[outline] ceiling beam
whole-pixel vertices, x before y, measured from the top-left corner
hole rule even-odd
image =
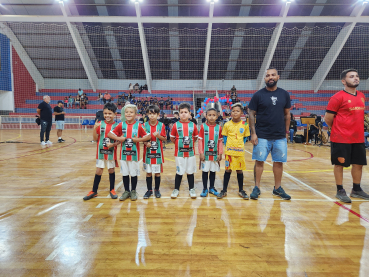
[[[338,35],[319,67],[316,71],[312,79],[312,88],[316,93],[324,81],[330,70],[337,58],[349,37],[353,30],[356,25],[356,21],[351,23],[346,23],[343,28]],[[364,2],[365,3],[358,3],[358,4],[353,11],[350,16],[354,18],[359,18],[365,9],[368,3]]]
[[[64,22],[66,23],[74,43],[82,63],[89,81],[92,89],[95,91],[98,89],[98,77],[95,71],[90,59],[78,30],[75,25],[72,25],[70,21],[63,3],[61,1],[60,6],[61,10],[63,14]]]
[[[369,23],[369,16],[352,17],[350,16],[288,16],[285,18],[278,16],[260,16],[238,17],[220,17],[216,16],[211,18],[207,17],[194,16],[182,17],[150,16],[138,17],[140,18],[129,16],[68,16],[68,22],[95,23],[175,23],[237,23],[235,24],[244,23],[321,23]],[[0,22],[39,22],[46,23],[65,22],[64,16],[40,16],[18,15],[0,15]]]
[[[258,90],[265,86],[264,79],[266,70],[268,69],[270,65],[272,60],[279,40],[284,24],[283,20],[281,23],[277,23],[270,41],[262,64],[258,75],[256,85]],[[286,3],[282,8],[281,12],[280,13],[280,17],[284,19],[287,17],[288,11],[291,3],[290,2],[286,2]]]
[[[148,90],[151,94],[151,88],[152,78],[149,60],[148,55],[147,45],[146,42],[145,35],[142,22],[140,21],[141,15],[141,11],[140,7],[139,2],[136,1],[135,4],[136,14],[139,32],[140,37],[140,41],[142,52],[143,59],[145,72]]]
[[[203,92],[205,92],[206,88],[207,77],[208,71],[209,59],[211,42],[212,28],[212,24],[210,21],[208,24],[207,35],[207,37],[205,53],[205,58],[203,74]],[[214,3],[212,0],[210,3],[209,14],[209,18],[213,18],[214,8]]]
[[[177,22],[176,24],[169,24],[169,38],[170,48],[171,70],[172,68],[171,75],[171,79],[178,80],[180,79],[180,70],[179,61],[180,57],[179,53],[180,43],[178,27],[178,26]],[[168,4],[171,5],[175,5],[173,6],[168,6],[168,16],[177,17],[178,15],[178,0],[168,0]]]

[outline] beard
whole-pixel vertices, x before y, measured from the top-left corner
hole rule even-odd
[[[346,83],[347,87],[355,88],[359,86],[359,84],[355,84],[347,82]]]
[[[267,85],[265,86],[270,87],[274,87],[277,83],[279,81],[273,81],[271,84],[269,81],[264,83]]]

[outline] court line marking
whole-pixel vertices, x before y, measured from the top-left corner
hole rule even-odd
[[[56,249],[44,260],[52,260],[56,257],[58,253],[58,249]]]
[[[366,218],[362,216],[358,213],[357,213],[354,211],[348,208],[342,204],[336,201],[335,204],[348,211],[361,219],[369,223],[369,219]]]
[[[101,208],[99,207],[103,206],[104,203],[100,203],[95,207],[97,208]]]
[[[90,219],[92,219],[90,218],[94,215],[91,215],[93,214],[88,215],[81,221],[86,222]]]
[[[51,207],[40,212],[35,216],[38,216],[44,214],[56,208],[65,204],[66,203],[68,202],[62,202],[60,203],[59,203],[55,205],[54,205]]]
[[[115,188],[116,192],[118,190],[123,183],[123,181],[121,181]],[[106,197],[106,198],[110,198],[110,192]]]
[[[60,250],[57,248],[60,246],[61,242],[60,242],[56,244],[55,249],[45,260],[52,260],[56,257]],[[70,234],[65,237],[62,241],[66,241],[69,237],[75,236],[77,234],[78,230],[73,230]]]

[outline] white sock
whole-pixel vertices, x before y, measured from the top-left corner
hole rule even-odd
[[[63,138],[59,137],[59,140]]]

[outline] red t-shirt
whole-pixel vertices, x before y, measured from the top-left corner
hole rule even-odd
[[[210,140],[215,140],[215,127],[218,125],[210,125],[207,123],[205,123],[201,125],[198,137],[199,138],[199,142],[198,143],[202,145],[202,149],[205,149],[205,143],[207,144],[208,142],[204,140],[205,138],[204,124],[206,124],[209,128],[209,134],[206,135],[208,135]],[[223,139],[222,132],[222,128],[223,127],[219,126],[218,140],[216,143],[216,148],[208,151],[218,151],[218,155],[220,154],[219,151],[219,140],[221,140]],[[213,156],[209,155],[208,157],[209,161],[216,161],[217,157],[218,156]]]
[[[175,157],[191,157],[195,155],[194,139],[198,137],[198,131],[197,127],[194,123],[190,121],[186,122],[178,121],[173,126],[170,136],[174,138],[175,138]],[[188,145],[183,145],[182,140],[185,137],[189,138],[190,141],[189,141]],[[192,151],[188,152],[182,152],[181,153],[180,148],[192,148]],[[179,124],[181,129],[180,132],[183,132],[183,137],[179,135],[179,134],[177,129]]]
[[[157,127],[159,123],[158,121],[157,124],[153,126],[148,122],[147,121],[145,127],[149,126],[150,128],[151,139],[150,142],[155,142],[159,141],[161,157],[161,162],[164,163],[163,144],[163,142],[154,136],[153,133],[157,131],[160,131],[160,135],[166,138],[166,133],[165,126],[166,125],[162,124],[161,130],[157,130]],[[145,144],[144,146],[143,163],[145,163],[146,158],[146,154],[147,148]],[[150,162],[150,164],[158,164],[158,163],[157,159],[153,158],[149,160]],[[154,153],[157,151],[153,151],[150,153]]]
[[[330,100],[327,107],[327,113],[331,113],[336,114],[333,121],[330,139],[332,142],[339,143],[353,144],[354,143],[364,143],[364,119],[365,101],[365,97],[363,93],[359,91],[357,91],[355,96],[342,90],[333,95]]]
[[[99,155],[100,141],[100,126],[96,128],[96,132],[98,135],[97,144],[96,159],[99,159]],[[115,123],[116,122],[110,123],[110,124],[105,121],[104,122],[106,123],[105,134],[105,138],[109,137],[108,136],[109,131],[110,132],[112,127]],[[117,146],[115,146],[114,149],[114,159],[116,162],[117,158]],[[108,155],[104,155],[104,159],[107,160],[108,160]],[[108,150],[108,148],[103,146],[103,149]]]

